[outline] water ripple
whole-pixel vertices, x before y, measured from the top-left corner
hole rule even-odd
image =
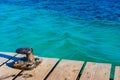
[[[120,42],[120,30],[119,32],[120,27],[120,23],[117,21],[105,21],[100,20],[100,21],[95,19],[93,20],[82,20],[78,18],[69,16],[65,15],[67,14],[62,14],[53,10],[52,9],[51,11],[52,7],[55,8],[54,6],[49,6],[50,9],[43,8],[22,6],[20,5],[13,5],[3,4],[0,9],[1,13],[0,14],[0,30],[1,28],[0,34],[1,38],[0,39],[0,45],[1,43],[0,50],[3,51],[12,51],[14,52],[16,48],[28,46],[32,47],[34,50],[35,55],[42,56],[63,58],[81,60],[89,61],[106,62],[112,63],[115,65],[119,65],[120,58],[119,60],[120,45],[119,40]],[[79,5],[80,6],[86,5],[84,6],[85,8],[88,3],[86,1],[81,3],[81,2],[77,3],[73,1],[71,4],[73,3]],[[72,10],[74,6],[69,7],[70,3],[69,5],[65,6],[71,10]],[[59,2],[59,5],[64,5],[64,3]],[[92,8],[88,9],[85,10],[89,12]],[[99,10],[101,9],[98,9],[98,12],[100,15]],[[82,8],[79,9],[82,11]],[[70,11],[73,12],[75,11]],[[74,12],[77,13],[79,12]],[[69,13],[72,14],[74,13]]]

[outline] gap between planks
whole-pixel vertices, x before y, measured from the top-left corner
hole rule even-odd
[[[13,62],[17,61],[21,59],[21,57],[24,57],[24,55],[18,54],[18,55],[9,60],[8,62],[0,67],[0,73],[3,73],[1,74],[0,75],[0,80],[12,80],[20,71],[21,73],[21,70],[13,68],[12,66]]]
[[[54,67],[58,61],[60,59],[52,58],[42,58],[42,61],[40,65],[36,68],[32,70],[24,71],[20,74],[17,76],[15,80],[44,80],[45,78]]]
[[[76,76],[77,78],[82,66],[85,63],[80,63],[79,66],[80,66],[80,64],[82,65],[81,66],[81,67],[79,67],[79,69],[80,70],[75,70],[73,72],[75,71],[76,75],[72,74],[71,65],[73,68],[74,69],[74,66],[72,65],[75,65],[76,61],[74,63],[74,60],[61,60],[59,64],[55,67],[55,66],[58,61],[58,59],[45,58],[43,59],[43,63],[40,65],[38,69],[37,68],[32,71],[23,71],[21,74],[21,70],[11,68],[10,66],[13,61],[16,61],[20,59],[23,55],[18,55],[16,56],[15,54],[4,52],[0,52],[0,66],[1,64],[0,71],[1,74],[2,72],[2,75],[0,74],[0,80],[11,80],[15,78],[15,80],[26,80],[24,79],[31,80],[44,80],[44,78],[49,74],[49,75],[47,78],[47,80],[57,80],[55,79],[59,80],[59,78],[61,75],[61,79],[60,80],[76,80]],[[85,64],[85,69],[84,69],[82,74],[80,78],[80,80],[109,80],[109,79],[111,64],[96,63],[92,62],[87,62],[86,66]],[[114,80],[120,80],[120,68],[118,65],[115,69],[115,75]],[[30,78],[35,75],[36,77],[38,72],[39,73],[38,77]],[[51,79],[49,78],[53,75],[54,76],[53,79]],[[46,72],[45,70],[44,72],[45,68],[45,67],[42,66],[46,66],[47,68]],[[53,60],[53,63],[51,63],[51,60]],[[73,75],[74,78],[70,77]],[[54,70],[51,72],[51,71],[53,68]],[[82,62],[83,61],[79,61],[77,62]],[[47,62],[50,62],[48,65]],[[56,73],[58,72],[56,71],[60,72],[61,73]],[[60,74],[59,75],[59,76],[57,75]],[[57,76],[59,77],[55,77]],[[3,64],[4,63],[6,64]],[[77,71],[79,72],[76,72]],[[32,73],[34,74],[31,74]],[[49,73],[50,73],[52,74],[50,74]],[[66,75],[63,75],[64,74]]]
[[[16,54],[16,53],[4,52],[0,52],[0,66],[4,65],[4,64],[17,55]]]
[[[81,74],[80,80],[109,80],[110,78],[111,64],[97,63],[91,62],[87,62],[87,63],[84,70],[83,71],[82,76]]]
[[[120,80],[120,66],[116,66],[115,69],[115,73],[114,80]]]
[[[56,67],[53,71],[48,77],[47,80],[76,80],[80,71],[82,67],[84,62],[82,61],[66,60],[61,60],[61,61]]]

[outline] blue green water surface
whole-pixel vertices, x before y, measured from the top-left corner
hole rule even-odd
[[[18,3],[13,0],[13,2],[9,2],[5,1],[7,2],[2,2],[0,4],[0,51],[9,52],[15,52],[16,49],[20,47],[32,47],[34,50],[34,54],[39,56],[50,57],[69,59],[89,61],[111,63],[114,65],[120,65],[120,19],[119,8],[112,8],[111,12],[111,8],[103,9],[107,6],[112,6],[110,5],[104,5],[104,7],[99,9],[95,9],[93,8],[98,8],[99,5],[96,4],[96,7],[92,4],[90,4],[87,8],[83,8],[88,4],[84,2],[79,4],[78,3],[74,4],[72,4],[76,2],[72,1],[68,4],[64,4],[66,3],[64,1],[58,4],[57,1],[51,4],[49,1],[40,1],[43,3],[37,3],[41,0],[34,0],[37,1],[34,3],[30,0],[32,2],[24,3],[24,2],[28,0],[24,0]],[[109,11],[105,13],[104,14],[105,11]],[[89,7],[93,5],[93,7]],[[61,7],[59,6],[62,5]],[[79,8],[74,8],[77,7]]]

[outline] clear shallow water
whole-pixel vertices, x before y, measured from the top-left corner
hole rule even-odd
[[[0,49],[1,51],[10,52],[14,52],[16,48],[29,46],[27,47],[32,47],[34,50],[35,55],[49,57],[55,57],[68,59],[81,60],[87,61],[102,62],[112,63],[114,65],[120,65],[120,20],[119,7],[117,2],[114,6],[111,11],[110,8],[112,2],[113,4],[112,0],[104,6],[100,6],[100,4],[93,4],[89,1],[88,0],[89,3],[84,2],[79,4],[78,3],[73,1],[69,2],[69,1],[64,2],[64,1],[60,3],[59,1],[55,3],[48,1],[42,1],[39,4],[39,0],[26,2],[28,0],[9,1],[5,0],[4,2],[1,2],[0,7],[0,45],[1,43]],[[96,7],[89,7],[91,9],[85,8],[87,7],[86,5],[92,6],[94,5],[98,6],[97,8],[101,8],[97,10]],[[76,5],[76,4],[80,6],[76,8],[75,9]],[[72,4],[67,4],[65,7],[65,3],[70,3]],[[101,2],[102,4],[106,2]],[[55,5],[50,5],[52,4],[57,4]],[[110,12],[106,12],[104,11],[109,11]],[[98,13],[94,12],[98,11]],[[79,0],[77,1],[80,2]],[[116,1],[118,0],[113,0]]]

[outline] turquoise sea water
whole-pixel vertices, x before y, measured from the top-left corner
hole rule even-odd
[[[53,57],[63,59],[69,59],[78,60],[91,61],[96,62],[111,63],[114,65],[120,65],[120,17],[118,13],[118,17],[108,15],[100,17],[100,16],[93,17],[89,17],[88,14],[84,14],[84,12],[82,17],[79,13],[79,15],[76,15],[73,10],[73,14],[69,12],[68,14],[67,11],[60,11],[58,7],[58,10],[52,9],[54,7],[46,8],[39,8],[35,6],[27,5],[28,6],[14,4],[10,3],[12,4],[0,4],[0,51],[9,52],[15,52],[16,49],[20,47],[32,47],[34,50],[34,54],[40,56],[49,57]],[[107,19],[106,16],[110,16]],[[105,14],[100,14],[103,15]]]

